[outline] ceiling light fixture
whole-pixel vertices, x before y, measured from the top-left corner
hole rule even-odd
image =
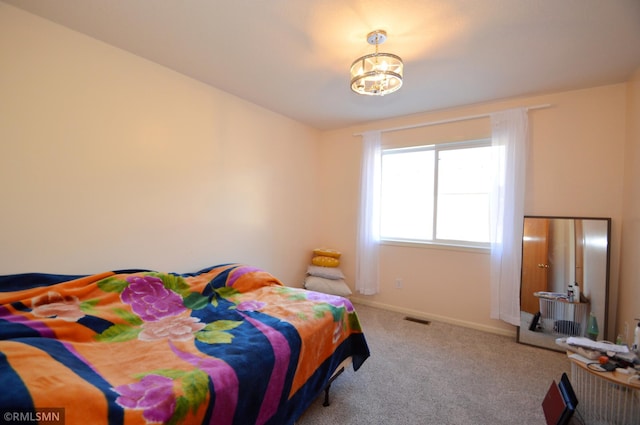
[[[363,56],[355,60],[351,66],[350,70],[351,80],[351,89],[358,94],[369,95],[377,95],[382,96],[396,91],[402,86],[403,80],[403,64],[402,60],[399,56],[388,53],[378,53],[378,45],[386,41],[387,35],[385,31],[381,30],[377,30],[367,34],[367,42],[372,45],[375,45],[375,53]]]

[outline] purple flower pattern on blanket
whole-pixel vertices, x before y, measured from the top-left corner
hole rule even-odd
[[[265,307],[266,303],[260,301],[252,300],[248,300],[250,301],[245,301],[238,304],[236,308],[239,311],[258,311]]]
[[[335,307],[344,307],[346,311],[350,313],[355,310],[352,304],[348,299],[338,296],[317,292],[312,291],[308,291],[307,299],[314,301],[324,302],[331,305]]]
[[[343,331],[346,327],[344,316],[337,310],[344,309],[348,314],[354,312],[355,310],[352,304],[348,299],[338,296],[312,291],[308,291],[306,298],[313,301],[324,303],[324,307],[322,304],[315,306],[316,313],[321,316],[324,315],[328,308],[332,315],[335,322],[333,336],[333,342],[336,343],[339,339]]]
[[[173,380],[163,376],[150,374],[145,376],[139,381],[131,384],[118,386],[112,389],[120,395],[116,400],[116,403],[125,408],[143,410],[143,417],[149,422],[157,422],[164,423],[170,419],[174,412],[176,404],[176,399],[173,389]]]
[[[224,362],[214,358],[201,358],[179,350],[173,345],[174,341],[187,341],[195,339],[208,344],[230,343],[234,337],[229,331],[240,325],[241,321],[224,320],[202,323],[199,318],[189,315],[194,308],[205,308],[207,299],[195,299],[197,306],[186,308],[185,297],[193,297],[192,293],[187,293],[182,279],[164,275],[160,277],[146,274],[129,276],[125,279],[111,279],[103,281],[101,288],[107,291],[118,291],[122,302],[131,306],[132,313],[120,310],[116,314],[126,320],[126,324],[114,324],[96,338],[103,341],[120,342],[135,338],[144,341],[167,340],[169,345],[178,356],[194,364],[197,368],[190,371],[166,369],[149,372],[134,383],[117,386],[112,389],[119,394],[116,403],[125,408],[143,410],[143,416],[147,423],[181,423],[187,413],[186,407],[194,411],[203,402],[209,390],[209,379],[213,380],[217,401],[213,414],[221,424],[231,423],[237,400],[237,391],[219,391],[230,383],[233,388],[239,387],[234,370]],[[262,302],[247,302],[241,307],[248,311],[255,311],[265,306]],[[219,382],[219,370],[225,371],[225,383]],[[176,406],[184,407],[177,410]]]
[[[156,276],[131,276],[126,279],[129,284],[121,293],[121,297],[122,301],[131,306],[133,311],[144,321],[156,321],[166,317],[178,315],[187,310],[184,306],[182,297],[178,294],[166,288],[161,280]]]
[[[119,292],[121,301],[131,307],[131,313],[123,310],[114,312],[126,322],[115,324],[96,337],[102,341],[120,342],[135,338],[144,341],[166,340],[176,355],[194,366],[193,370],[186,371],[170,369],[154,370],[131,377],[137,381],[112,388],[119,396],[115,402],[126,409],[142,410],[144,419],[149,423],[182,423],[188,410],[194,411],[203,403],[212,383],[216,401],[212,414],[220,424],[231,424],[238,401],[239,382],[235,371],[225,361],[211,357],[202,357],[179,349],[173,343],[194,340],[207,344],[231,344],[235,336],[231,331],[241,325],[243,321],[224,319],[203,323],[196,317],[190,315],[192,310],[206,308],[220,309],[219,299],[229,286],[214,291],[214,296],[194,295],[179,277],[166,275],[136,274],[123,279],[113,278],[103,282],[101,290]],[[263,423],[275,413],[289,363],[290,349],[283,335],[251,314],[260,312],[268,306],[264,301],[236,299],[232,292],[225,297],[235,305],[227,308],[238,312],[249,323],[265,335],[272,345],[276,360],[260,410],[258,422]],[[280,291],[288,293],[295,299],[306,299],[319,303],[313,306],[315,318],[326,317],[327,312],[334,321],[333,343],[338,341],[347,325],[342,312],[353,313],[355,308],[347,298],[327,294],[282,287]],[[239,268],[244,273],[255,271],[251,268]],[[231,278],[237,280],[241,273],[235,273]]]

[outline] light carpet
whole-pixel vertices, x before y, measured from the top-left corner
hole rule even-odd
[[[372,355],[356,373],[351,366],[333,383],[330,393],[331,406],[322,407],[323,397],[319,397],[298,421],[297,425],[342,424],[371,424],[400,425],[414,424],[463,425],[484,424],[501,425],[545,425],[541,403],[552,381],[559,380],[563,372],[569,373],[570,365],[566,354],[520,344],[512,338],[435,321],[427,325],[404,320],[405,315],[358,304],[356,308]]]

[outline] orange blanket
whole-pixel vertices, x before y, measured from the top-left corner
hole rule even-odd
[[[0,408],[3,412],[38,412],[45,408],[55,408],[64,413],[65,424],[143,424],[147,423],[292,424],[326,385],[335,368],[350,355],[356,371],[370,354],[352,304],[347,299],[285,286],[268,272],[237,264],[228,264],[185,275],[145,271],[121,273],[111,272],[71,279],[53,275],[19,275],[0,277],[0,384],[5,391],[0,391]]]

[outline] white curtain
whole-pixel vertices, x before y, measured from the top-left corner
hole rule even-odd
[[[381,171],[381,131],[371,131],[363,134],[363,155],[361,175],[360,202],[356,257],[356,291],[364,295],[372,295],[379,292],[379,231],[380,225],[379,210]]]
[[[526,155],[528,147],[528,124],[527,109],[518,108],[491,114],[492,136],[492,143],[494,155],[492,167],[494,174],[490,213],[491,235],[491,318],[499,319],[517,326],[520,326],[520,296],[521,262],[524,210],[524,198],[526,174]]]

